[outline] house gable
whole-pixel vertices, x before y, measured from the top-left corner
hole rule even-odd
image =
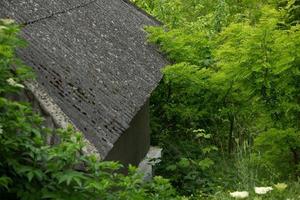
[[[120,137],[129,127],[132,120],[144,104],[150,95],[151,91],[155,88],[162,76],[160,70],[167,63],[161,55],[151,46],[146,43],[146,34],[143,30],[144,25],[157,25],[157,22],[122,0],[86,0],[82,1],[72,0],[65,1],[57,0],[37,0],[33,1],[4,0],[0,1],[0,17],[10,17],[25,25],[21,34],[28,42],[28,48],[18,50],[18,54],[26,64],[33,67],[37,75],[37,82],[42,86],[75,126],[84,133],[86,138],[95,146],[102,157],[106,156]]]

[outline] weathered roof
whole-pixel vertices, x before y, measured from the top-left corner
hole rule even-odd
[[[29,43],[27,48],[19,51],[19,55],[27,65],[32,66],[37,74],[37,81],[44,86],[49,94],[71,120],[97,148],[100,154],[105,157],[121,134],[127,129],[132,119],[147,99],[161,78],[160,70],[166,63],[163,57],[152,47],[146,43],[146,35],[142,28],[146,25],[157,25],[156,21],[138,10],[133,6],[122,0],[0,0],[0,17],[10,17],[25,25],[22,35]]]

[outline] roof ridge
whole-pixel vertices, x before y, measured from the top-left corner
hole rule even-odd
[[[99,0],[92,0],[86,3],[80,4],[67,9],[51,13],[50,15],[47,15],[37,19],[32,20],[22,23],[23,26],[24,24],[24,26],[32,24],[43,20],[48,19],[60,14],[63,14],[70,11],[76,10],[76,9],[85,7],[91,4],[96,2],[97,1]]]
[[[147,12],[141,8],[139,7],[135,4],[129,0],[121,0],[124,2],[129,5],[133,7],[144,15],[152,20],[153,20],[159,25],[163,25],[163,22],[162,22],[152,15]]]
[[[53,17],[56,15],[61,14],[87,6],[98,1],[99,0],[92,0],[86,3],[77,5],[72,7],[65,10],[58,11],[42,17],[37,19],[26,21],[28,22],[23,22],[22,25],[24,25],[24,26],[38,22],[42,20],[48,19]],[[122,1],[135,9],[158,24],[159,25],[163,25],[163,23],[155,17],[145,11],[129,0],[122,0]]]

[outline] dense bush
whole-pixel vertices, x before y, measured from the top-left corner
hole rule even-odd
[[[132,168],[128,176],[116,172],[122,167],[118,163],[110,162],[102,162],[94,155],[86,155],[82,154],[82,150],[85,145],[81,133],[74,131],[71,127],[65,130],[50,130],[42,126],[43,119],[32,110],[29,103],[16,101],[11,98],[24,90],[24,86],[20,83],[33,75],[29,68],[23,65],[21,61],[16,58],[15,53],[16,48],[24,46],[24,42],[18,37],[19,27],[10,19],[0,20],[0,193],[1,199],[26,199],[30,200],[51,199],[77,199],[75,200],[87,199],[177,199],[174,190],[166,180],[160,177],[155,177],[152,182],[144,183],[140,174]],[[58,144],[51,146],[47,144],[46,139],[55,133],[60,139]]]
[[[281,130],[277,129],[270,129],[265,132],[260,134],[255,140],[255,146],[258,152],[263,152],[262,158],[265,163],[273,168],[280,175],[282,179],[287,179],[296,177],[300,177],[300,156],[299,152],[300,146],[300,132],[294,129]]]
[[[252,0],[220,0],[216,1],[196,0],[156,0],[152,1],[144,0],[133,1],[165,23],[165,27],[148,27],[149,41],[159,45],[162,52],[166,54],[172,64],[163,70],[164,74],[164,79],[151,98],[153,142],[160,145],[164,148],[163,160],[158,170],[161,175],[165,175],[182,194],[188,194],[207,193],[236,188],[237,186],[247,188],[256,184],[267,183],[278,181],[297,180],[299,176],[299,120],[300,113],[299,100],[300,60],[299,1],[270,0],[266,1]],[[199,128],[205,134],[210,138],[199,137]],[[199,162],[207,160],[207,167],[203,168]],[[213,149],[206,153],[207,148]]]

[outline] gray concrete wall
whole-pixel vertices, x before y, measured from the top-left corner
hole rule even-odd
[[[131,164],[137,166],[140,162],[146,155],[150,147],[150,136],[149,113],[149,102],[148,100],[131,122],[129,127],[122,135],[115,144],[112,150],[108,154],[105,160],[113,161],[117,161],[121,162],[125,166]]]

